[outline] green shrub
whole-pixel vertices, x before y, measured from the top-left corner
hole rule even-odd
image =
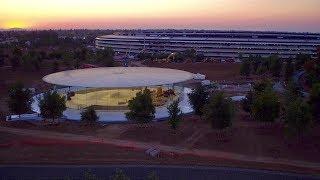
[[[310,106],[306,103],[300,98],[298,98],[290,103],[289,103],[287,108],[286,109],[285,118],[286,128],[287,132],[291,135],[298,135],[302,133],[310,128],[312,124],[312,116]]]
[[[95,124],[99,119],[99,118],[96,113],[95,109],[91,106],[90,106],[81,113],[81,121],[87,124]]]
[[[254,98],[258,95],[265,91],[266,89],[270,89],[272,88],[272,84],[270,80],[269,80],[266,79],[254,84],[253,87],[253,91],[248,92],[245,99],[241,101],[241,104],[244,111],[247,112],[251,113],[252,109],[252,106]]]
[[[246,98],[241,101],[242,109],[246,112],[251,112],[251,108],[253,100],[253,93],[251,90],[246,96]]]
[[[135,121],[141,123],[147,123],[153,120],[155,116],[155,108],[152,102],[152,99],[150,90],[146,88],[142,92],[138,92],[135,97],[131,100],[129,101],[128,106],[128,107],[130,111],[126,113],[126,117],[128,120]]]
[[[159,176],[154,172],[152,172],[148,175],[147,180],[159,180]]]
[[[314,84],[312,88],[310,97],[309,104],[311,105],[312,113],[315,119],[318,120],[320,119],[320,83],[316,84]]]
[[[39,104],[41,115],[44,118],[50,118],[54,121],[56,119],[61,117],[66,109],[66,100],[64,96],[61,96],[55,91],[51,92],[44,93],[43,98],[42,96],[39,100]]]
[[[109,180],[129,180],[131,179],[127,176],[126,175],[122,170],[117,169],[115,174],[109,178],[111,179]]]
[[[279,116],[280,108],[280,104],[279,99],[276,93],[272,91],[272,89],[267,88],[266,90],[258,94],[255,94],[252,105],[251,112],[252,115],[255,119],[256,120],[264,122],[274,122],[276,118],[280,117]]]
[[[278,55],[272,55],[269,57],[270,63],[270,70],[273,76],[276,77],[280,77],[282,69],[282,63]]]
[[[217,129],[223,129],[228,127],[232,125],[232,120],[235,114],[235,108],[233,103],[231,99],[230,98],[226,98],[222,92],[219,92],[210,97],[208,104],[207,103],[203,109],[204,117],[208,121],[212,122],[211,123],[212,128]]]
[[[285,70],[284,76],[286,81],[290,80],[292,77],[294,73],[294,65],[292,61],[290,60],[288,60],[285,65],[285,69],[284,72]]]
[[[169,121],[170,127],[174,130],[176,130],[177,129],[180,122],[182,118],[182,112],[179,107],[179,101],[177,101],[179,100],[175,101],[171,104],[169,105],[167,109],[168,109],[169,115]]]
[[[188,95],[190,103],[193,108],[195,114],[201,116],[202,114],[202,109],[204,106],[208,101],[208,93],[203,86],[199,85]]]
[[[244,59],[242,62],[240,70],[240,75],[244,76],[248,76],[246,77],[250,76],[251,70],[251,63],[248,59]]]
[[[25,86],[21,83],[15,83],[14,85],[9,88],[8,93],[9,100],[7,101],[10,112],[17,114],[20,116],[22,114],[31,111],[32,98],[32,94],[30,90],[24,87]]]

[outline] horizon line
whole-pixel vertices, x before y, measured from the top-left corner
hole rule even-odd
[[[203,28],[155,28],[91,28],[42,28],[0,28],[0,31],[63,31],[82,30],[90,30],[94,31],[95,30],[99,30],[104,31],[102,30],[119,31],[129,31],[148,30],[186,30],[205,31],[215,31],[220,32],[218,31],[241,32],[266,32],[285,33],[301,33],[316,34],[320,34],[320,31],[295,31],[285,30],[287,31],[281,30],[254,30],[246,29],[248,30],[240,29],[223,29]]]

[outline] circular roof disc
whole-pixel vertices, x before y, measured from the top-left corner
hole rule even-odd
[[[75,70],[64,71],[51,74],[44,77],[43,80],[48,83],[57,85],[66,86],[82,87],[93,88],[119,88],[142,87],[153,86],[174,84],[183,82],[194,78],[192,73],[180,70],[162,68],[144,67],[104,67],[102,68],[95,68]]]

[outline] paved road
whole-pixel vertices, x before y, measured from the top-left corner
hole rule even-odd
[[[84,179],[84,174],[89,173],[100,179],[109,179],[117,169],[121,169],[132,180],[143,180],[153,172],[162,180],[235,180],[315,180],[320,179],[320,177],[276,172],[269,171],[253,170],[234,168],[212,167],[193,167],[171,166],[146,166],[140,165],[136,166],[130,165],[116,165],[112,166],[0,166],[0,173],[1,179],[8,179],[12,180],[19,179],[28,179],[32,180],[37,179]]]

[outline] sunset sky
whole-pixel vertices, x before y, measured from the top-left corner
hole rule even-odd
[[[91,29],[102,28],[144,28],[180,28],[203,29],[220,29],[229,30],[229,29],[252,30],[302,31],[320,32],[320,0],[0,0],[0,28],[10,28],[53,29],[87,28]]]

